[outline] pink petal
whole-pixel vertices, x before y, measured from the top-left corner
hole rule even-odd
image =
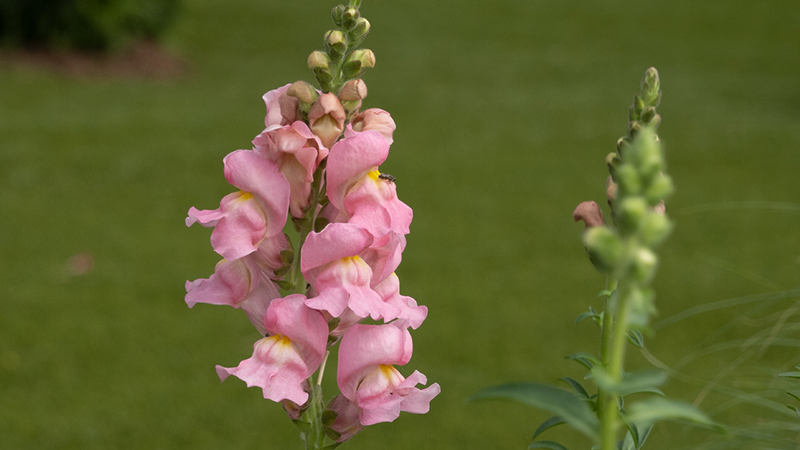
[[[319,233],[313,232],[309,234],[301,250],[301,270],[306,279],[310,281],[315,277],[311,271],[335,260],[359,254],[372,243],[373,239],[369,232],[355,225],[343,223],[330,223]]]
[[[264,159],[254,152],[247,150],[238,150],[231,153],[224,158],[225,170],[225,176],[229,183],[246,192],[253,194],[263,210],[266,221],[265,236],[272,236],[282,231],[286,222],[289,205],[290,189],[289,183],[278,171],[278,167],[274,162]]]
[[[344,196],[353,184],[369,172],[376,169],[386,160],[389,150],[389,146],[380,133],[373,131],[365,131],[339,141],[331,148],[327,164],[327,194],[332,204],[339,210],[344,210]]]

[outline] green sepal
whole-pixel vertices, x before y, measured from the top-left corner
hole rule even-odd
[[[472,396],[468,401],[491,399],[506,399],[518,401],[525,404],[546,410],[559,416],[575,429],[593,439],[597,441],[598,433],[598,421],[594,414],[584,400],[577,394],[561,389],[552,386],[534,383],[510,383],[485,389]],[[536,448],[548,448],[546,447],[532,447]]]
[[[280,255],[281,261],[284,265],[285,266],[290,266],[294,260],[294,250],[290,248],[289,249],[285,249],[280,251]]]
[[[276,280],[275,282],[279,287],[281,289],[285,291],[290,291],[294,289],[295,285],[294,283],[283,280]]]
[[[560,450],[569,450],[565,446],[553,441],[535,441],[528,445],[528,449],[539,449]]]
[[[287,265],[285,266],[280,268],[273,271],[274,275],[279,278],[282,277],[288,273],[291,269],[291,265]]]
[[[314,225],[314,231],[318,233],[322,231],[329,222],[328,218],[323,217],[319,217],[315,220]]]
[[[324,426],[329,427],[334,423],[338,416],[338,413],[334,411],[330,410],[325,410],[322,415],[321,417],[321,421]]]

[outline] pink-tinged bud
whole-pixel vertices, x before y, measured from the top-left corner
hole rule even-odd
[[[274,127],[290,124],[296,120],[298,105],[298,100],[287,95],[287,91],[290,86],[288,84],[280,88],[269,91],[262,96],[266,106],[267,113],[265,117],[265,125],[267,129]]]
[[[575,222],[583,220],[586,228],[589,228],[604,225],[604,221],[602,212],[596,202],[592,201],[586,201],[579,204],[573,212],[573,218]]]
[[[666,211],[666,209],[664,200],[663,199],[660,203],[653,207],[653,211],[662,215],[664,215]]]
[[[356,116],[351,123],[353,131],[359,132],[366,131],[378,131],[390,145],[393,143],[393,133],[396,129],[396,125],[390,114],[383,110],[376,108],[371,108],[362,112]]]
[[[614,182],[612,176],[608,176],[606,183],[606,190],[607,198],[609,202],[613,202],[617,197],[618,189],[618,185]]]
[[[339,99],[342,101],[355,101],[364,99],[367,95],[367,87],[363,80],[359,79],[355,79],[347,82],[343,87],[339,94]]]
[[[341,134],[344,129],[344,122],[346,118],[346,113],[339,100],[333,93],[325,93],[320,96],[312,106],[309,112],[309,121],[312,132],[319,137],[323,144],[327,148],[331,148]]]
[[[297,81],[290,86],[287,91],[288,96],[294,97],[302,102],[310,104],[314,102],[318,98],[318,94],[314,88],[307,83],[303,81]]]

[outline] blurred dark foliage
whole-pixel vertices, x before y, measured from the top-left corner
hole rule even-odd
[[[98,51],[111,51],[120,49],[138,39],[154,40],[160,37],[175,20],[181,0],[0,0],[0,44],[7,47],[42,47],[63,48]]]

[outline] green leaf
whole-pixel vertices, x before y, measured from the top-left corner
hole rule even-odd
[[[556,442],[550,441],[533,441],[528,447],[528,449],[539,449],[562,450],[568,450],[567,448],[560,444]]]
[[[648,392],[658,394],[663,396],[664,393],[654,387],[663,384],[667,380],[667,376],[666,372],[658,370],[653,370],[637,373],[628,373],[624,374],[622,380],[614,382],[606,372],[599,366],[592,370],[592,374],[595,381],[600,388],[608,392],[612,392],[623,396],[635,393]]]
[[[533,436],[531,440],[535,440],[540,434],[549,429],[567,422],[559,416],[553,416],[545,421],[538,427]]]
[[[780,374],[777,376],[784,377],[792,378],[796,378],[800,379],[800,372],[788,372]]]
[[[569,359],[578,362],[589,370],[591,370],[594,366],[599,364],[599,360],[593,355],[589,353],[585,353],[576,353],[565,357],[565,359]]]
[[[653,427],[652,424],[639,425],[631,423],[626,423],[628,430],[626,437],[623,443],[623,450],[640,450],[648,437]]]
[[[800,401],[800,396],[797,395],[791,392],[786,392],[786,394],[794,398],[799,401]]]
[[[800,416],[800,409],[797,407],[793,405],[786,405],[789,409],[794,411],[798,416],[799,418]]]
[[[587,318],[592,318],[596,317],[597,314],[591,311],[586,311],[581,314],[576,318],[575,323],[577,324],[586,319]]]
[[[511,383],[483,389],[468,400],[495,399],[508,399],[518,401],[525,404],[546,410],[559,416],[574,428],[593,439],[597,440],[598,421],[585,401],[576,394],[551,386],[534,383]]]
[[[613,292],[612,290],[603,290],[598,293],[597,296],[598,297],[610,296]]]
[[[581,384],[575,380],[569,377],[562,377],[560,379],[570,385],[576,392],[578,394],[588,399],[590,398],[589,394]]]
[[[625,418],[627,422],[642,424],[651,424],[663,420],[668,420],[679,419],[710,426],[715,425],[704,413],[688,403],[656,397],[653,397],[631,405]]]
[[[627,337],[628,339],[631,343],[632,344],[638,348],[643,348],[644,343],[642,333],[637,330],[631,330],[628,335]]]

